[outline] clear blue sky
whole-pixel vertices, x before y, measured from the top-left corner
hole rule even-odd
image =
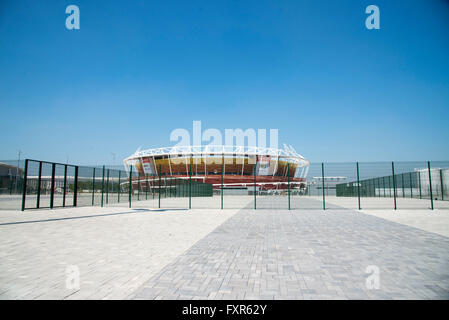
[[[17,1],[1,0],[0,5],[0,78],[1,138],[0,159],[15,159],[20,148],[23,157],[64,162],[83,164],[112,164],[112,152],[116,153],[116,164],[140,147],[147,148],[171,145],[169,135],[174,128],[191,128],[193,120],[201,120],[204,128],[279,128],[279,141],[293,145],[299,153],[315,161],[449,160],[449,3],[443,0],[399,1],[262,1]],[[78,5],[81,12],[81,30],[68,31],[65,27],[65,7],[70,4]],[[381,30],[365,29],[365,7],[370,4],[378,4],[381,14]]]

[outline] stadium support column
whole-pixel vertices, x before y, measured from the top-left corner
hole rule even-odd
[[[325,204],[325,189],[324,172],[324,163],[322,163],[322,189],[323,205],[323,210],[325,210],[326,209]]]
[[[289,169],[289,163],[287,163],[287,174],[288,190],[288,209],[289,211],[291,207],[290,202],[290,179],[289,172],[290,174]]]
[[[105,171],[105,167],[103,164],[102,175],[102,182],[101,197],[101,207],[103,207],[104,197],[104,183]]]
[[[27,182],[28,164],[28,159],[25,160],[24,177],[23,187],[22,198],[22,206],[21,211],[24,211],[25,209],[26,194],[27,188]]]
[[[428,166],[429,182],[429,188],[431,204],[431,210],[433,210],[434,209],[433,200],[432,183],[431,178],[431,172],[430,161],[428,161]]]
[[[356,162],[357,178],[357,187],[358,203],[358,209],[361,210],[360,197],[360,188],[359,171],[359,164],[360,163]]]
[[[128,197],[129,203],[129,208],[131,208],[132,204],[132,165],[130,166],[129,179]]]
[[[396,183],[394,167],[394,162],[392,162],[392,173],[393,187],[394,203],[394,210],[398,209],[397,208],[396,197]]]

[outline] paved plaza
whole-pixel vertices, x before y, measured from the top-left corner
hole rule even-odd
[[[449,298],[449,238],[395,223],[366,214],[350,211],[305,212],[285,211],[247,211],[239,212],[150,279],[132,298],[143,299],[445,299]],[[375,266],[379,268],[380,286],[378,290],[367,290],[366,281],[369,274],[364,273],[369,266]]]
[[[161,268],[185,251],[236,212],[238,210],[227,210],[219,214],[202,210],[161,210],[89,207],[65,209],[29,211],[0,211],[0,299],[123,299],[132,293]],[[74,266],[79,269],[80,279],[80,288],[67,288],[66,283],[68,272]]]
[[[140,201],[131,209],[121,206],[60,209],[56,210],[0,211],[0,299],[449,299],[449,210],[357,210],[340,208],[335,210],[290,210],[274,209],[252,210],[249,198],[245,205],[248,209],[151,209],[150,201]],[[67,288],[68,269],[74,266],[79,269],[79,288]],[[374,275],[378,280],[378,289],[369,286]],[[319,206],[318,200],[308,199],[310,206]]]

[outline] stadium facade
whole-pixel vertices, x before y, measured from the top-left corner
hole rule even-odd
[[[284,145],[284,149],[238,146],[218,146],[207,145],[203,146],[177,146],[144,150],[138,150],[124,160],[125,168],[129,171],[131,167],[139,173],[134,180],[154,182],[161,174],[164,178],[189,179],[194,181],[212,185],[214,189],[224,188],[229,189],[245,189],[255,185],[259,191],[285,189],[290,185],[290,189],[306,189],[306,178],[310,162],[300,155],[290,146]]]

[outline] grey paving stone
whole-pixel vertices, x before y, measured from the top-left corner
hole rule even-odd
[[[117,207],[84,207],[53,210],[7,211],[2,211],[0,215],[0,299],[122,299],[126,298],[175,258],[181,254],[235,213],[237,210],[216,211],[192,210],[181,210],[168,212],[156,210],[142,210]],[[79,266],[80,290],[76,292],[66,288],[67,266]],[[185,275],[167,272],[161,280],[170,284],[172,280],[183,285],[186,279]],[[192,282],[197,283],[203,274],[192,274]],[[218,266],[222,260],[221,254],[216,258]],[[166,298],[167,294],[164,285],[161,290]],[[146,298],[153,297],[156,293],[147,293]],[[202,288],[193,285],[195,291]]]
[[[420,299],[448,299],[449,277],[449,238],[347,209],[329,212],[318,211],[256,210],[243,210],[229,219],[150,279],[130,297],[135,299],[173,298],[172,290],[179,290],[184,298],[206,297],[210,299]],[[371,275],[365,271],[368,266],[379,267],[380,289],[368,289],[365,280]],[[153,294],[144,288],[160,287],[159,292]],[[189,280],[189,287],[185,283],[181,279]],[[171,275],[164,279],[163,274]]]

